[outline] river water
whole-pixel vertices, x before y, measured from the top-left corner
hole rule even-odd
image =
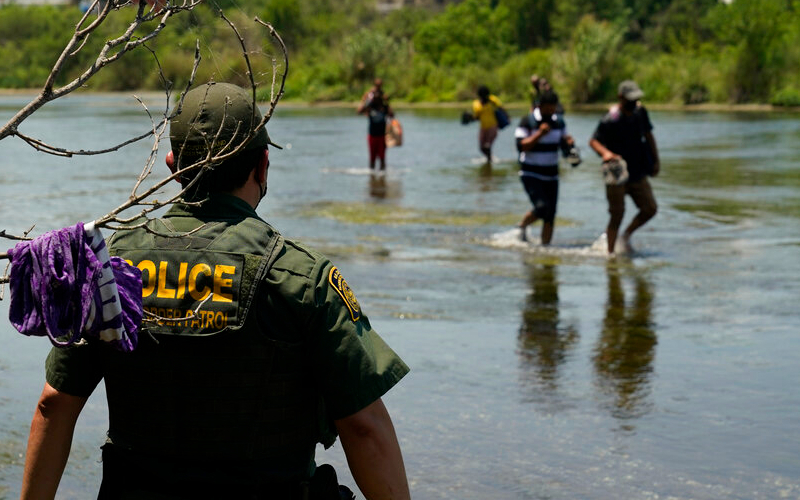
[[[633,238],[637,251],[630,257],[606,258],[600,238],[607,218],[599,161],[586,146],[599,114],[567,113],[567,126],[582,148],[585,161],[578,169],[563,165],[558,217],[552,248],[533,245],[518,242],[512,229],[529,205],[516,173],[512,128],[501,132],[494,152],[498,158],[492,173],[480,166],[476,128],[458,124],[459,110],[399,110],[406,144],[388,152],[388,175],[372,179],[366,168],[366,122],[348,109],[310,109],[281,106],[270,125],[271,138],[287,148],[271,152],[269,194],[257,211],[289,237],[298,238],[328,253],[344,274],[374,326],[413,369],[385,398],[400,438],[413,497],[421,499],[800,499],[800,308],[800,121],[798,115],[650,112],[662,157],[662,175],[653,181],[660,213]],[[136,144],[109,156],[62,159],[38,153],[15,138],[0,143],[0,228],[20,234],[36,222],[34,234],[100,216],[124,201],[152,145]],[[0,499],[17,497],[30,417],[43,382],[43,359],[50,345],[44,339],[21,337],[4,319],[0,333]],[[43,109],[21,127],[24,133],[70,148],[96,148],[147,129],[147,117],[129,96],[70,97]],[[92,499],[100,478],[99,449],[106,426],[104,393],[98,389],[81,416],[58,499]],[[318,462],[335,464],[344,483],[353,485],[339,444],[318,454]],[[0,96],[0,122],[25,102],[24,96]],[[8,298],[0,303],[0,314],[7,316]],[[164,143],[155,169],[163,166]],[[626,223],[635,210],[629,200]]]

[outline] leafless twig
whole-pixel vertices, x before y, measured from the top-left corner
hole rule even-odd
[[[69,61],[85,48],[87,39],[99,28],[112,12],[130,4],[119,0],[109,0],[102,5],[96,0],[77,24],[71,39],[65,46],[53,67],[40,93],[0,128],[0,140],[10,136],[17,136],[37,150],[59,156],[94,155],[114,151],[151,135],[146,133],[117,145],[94,151],[88,150],[74,150],[50,145],[41,140],[32,138],[21,133],[18,128],[22,122],[47,103],[67,95],[84,85],[96,74],[107,66],[119,60],[127,53],[138,48],[158,36],[172,16],[184,11],[189,11],[200,5],[202,0],[185,0],[181,3],[167,4],[160,8],[152,7],[148,10],[143,2],[138,5],[134,18],[122,34],[115,38],[107,40],[91,65],[76,78],[61,87],[55,87],[56,79],[62,72]],[[159,23],[147,33],[141,36],[135,36],[137,29],[157,19]]]
[[[143,311],[144,315],[143,322],[160,323],[168,321],[173,322],[182,322],[195,319],[198,317],[198,313],[202,308],[212,297],[214,293],[209,293],[197,306],[190,314],[184,317],[174,318],[163,317],[146,310]]]
[[[4,270],[3,276],[0,276],[0,300],[4,299],[4,287],[1,285],[9,281],[8,272],[11,264],[10,259]],[[14,239],[26,240],[30,240],[31,239],[28,235],[32,232],[35,227],[34,223],[28,230],[24,232],[23,236]],[[8,253],[0,254],[0,259],[9,259]],[[5,233],[5,231],[2,232]]]
[[[233,137],[244,137],[238,144],[228,143],[219,151],[214,146],[218,141],[222,126],[209,142],[206,156],[150,184],[160,143],[166,132],[169,121],[182,110],[184,94],[193,86],[201,60],[199,40],[196,44],[194,59],[190,76],[184,90],[170,112],[171,83],[167,81],[157,55],[146,43],[158,36],[173,15],[194,9],[203,0],[188,0],[147,10],[144,3],[139,4],[135,17],[123,34],[105,43],[92,65],[73,81],[55,89],[56,78],[69,60],[86,47],[86,41],[111,13],[130,3],[125,1],[111,0],[101,4],[97,0],[77,24],[72,39],[68,42],[54,66],[40,94],[18,112],[0,130],[0,139],[15,135],[37,150],[57,156],[96,155],[113,152],[129,144],[151,137],[153,142],[150,152],[128,198],[117,207],[94,220],[95,227],[113,230],[129,230],[142,228],[154,234],[172,237],[188,236],[202,228],[179,234],[161,234],[147,224],[153,212],[178,201],[199,205],[202,201],[185,201],[184,197],[208,171],[240,152],[251,138],[271,119],[278,102],[283,95],[288,69],[288,53],[283,40],[270,24],[255,17],[255,23],[268,29],[269,35],[278,44],[283,56],[283,72],[277,59],[271,55],[270,105],[258,123],[238,123]],[[149,50],[155,59],[160,77],[165,89],[167,104],[161,117],[155,117],[141,100],[137,98],[151,121],[150,130],[113,146],[97,150],[72,150],[51,145],[22,133],[18,129],[20,124],[45,104],[68,94],[83,85],[94,75],[129,52],[140,47]],[[257,83],[254,77],[250,55],[251,51],[236,25],[218,10],[219,17],[230,27],[239,42],[251,89],[254,111],[257,104]],[[168,184],[185,176],[192,179],[177,193],[162,199],[155,198]],[[135,37],[134,32],[144,24],[157,19],[159,24],[143,36]],[[0,239],[29,240],[28,231],[22,236],[15,236],[0,229]],[[8,282],[8,276],[0,276],[0,284]],[[8,253],[0,253],[0,259],[8,259]],[[179,159],[183,148],[173,152]],[[159,318],[175,321],[175,318]]]

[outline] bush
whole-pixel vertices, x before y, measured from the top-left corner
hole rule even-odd
[[[445,89],[449,90],[452,96],[456,83],[456,77],[453,71],[436,65],[429,60],[423,57],[415,57],[410,73],[410,84],[407,99],[413,102],[435,101],[443,99],[442,96]]]
[[[77,8],[71,7],[39,6],[21,6],[13,5],[0,6],[0,73],[0,87],[38,87],[43,84],[64,47],[71,37],[71,31],[75,24],[69,21],[80,14]],[[63,83],[67,78],[63,74],[57,79],[57,83]]]
[[[558,66],[564,77],[569,95],[573,102],[582,103],[591,101],[603,97],[609,87],[614,85],[610,80],[616,65],[624,31],[608,22],[598,21],[593,16],[584,16],[574,31],[569,50],[560,54]]]
[[[734,49],[729,51],[735,60],[729,78],[732,83],[730,97],[734,102],[764,102],[786,67],[785,35],[792,25],[797,23],[797,14],[786,13],[787,2],[783,0],[737,0],[730,4],[719,4],[711,12],[709,18],[715,29],[719,41]]]
[[[513,54],[515,50],[513,46],[514,35],[511,26],[511,12],[503,6],[492,8],[489,0],[465,0],[457,4],[450,4],[442,14],[420,25],[413,39],[417,51],[437,64],[453,67],[463,67],[470,64],[481,64],[489,67],[494,66],[496,61],[501,60]]]
[[[397,63],[398,55],[398,45],[393,39],[381,33],[365,30],[361,30],[346,40],[342,56],[343,75],[347,83],[366,83],[374,79],[383,68]]]
[[[796,107],[800,107],[800,88],[794,87],[785,87],[771,96],[770,103],[775,106]]]
[[[497,74],[499,86],[498,90],[505,100],[528,100],[531,96],[530,76],[534,73],[553,81],[552,51],[544,49],[535,49],[511,57],[499,68],[494,72]]]
[[[710,91],[706,86],[700,83],[692,83],[687,86],[683,93],[683,102],[688,105],[693,104],[701,104],[709,101],[710,97]]]

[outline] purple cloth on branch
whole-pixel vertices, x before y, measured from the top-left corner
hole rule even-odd
[[[137,331],[143,317],[141,271],[117,257],[111,257],[110,262],[118,290],[122,311],[121,317],[103,319],[103,302],[98,281],[104,266],[90,246],[82,222],[75,226],[49,232],[30,241],[21,242],[8,252],[12,265],[10,275],[10,321],[19,332],[26,335],[47,336],[56,347],[68,346],[83,338],[100,338],[100,332],[110,327],[123,327],[127,335],[108,342],[121,351],[132,351],[137,345]]]

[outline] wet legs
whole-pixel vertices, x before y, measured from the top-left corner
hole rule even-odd
[[[625,210],[625,195],[629,194],[639,210],[637,214],[625,230],[622,236],[625,251],[629,253],[633,251],[630,241],[633,233],[656,215],[657,211],[657,206],[649,181],[645,178],[637,182],[621,186],[607,186],[606,192],[609,206],[610,219],[606,230],[608,250],[609,254],[614,253],[616,240]]]
[[[529,210],[524,216],[519,225],[521,233],[521,238],[523,241],[527,241],[526,230],[527,226],[539,219],[535,214],[534,210]],[[549,245],[551,241],[554,227],[553,222],[547,222],[543,221],[541,235],[541,241],[542,245]]]

